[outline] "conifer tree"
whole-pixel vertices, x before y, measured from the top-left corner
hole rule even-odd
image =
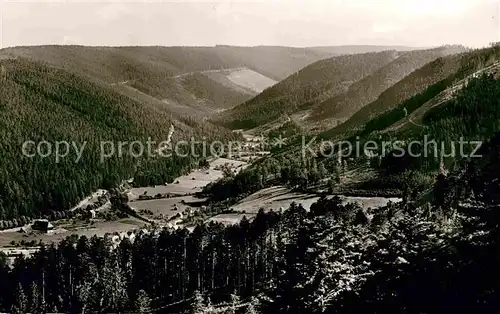
[[[27,313],[28,309],[28,300],[26,296],[22,287],[21,283],[18,283],[17,288],[16,286],[15,302],[12,307],[12,313],[21,314],[23,314]]]
[[[145,291],[141,289],[139,291],[134,305],[136,313],[149,313],[151,309],[150,307],[151,303],[151,301],[149,297]]]
[[[193,314],[204,314],[205,312],[205,306],[203,296],[200,292],[199,290],[195,291],[191,304],[190,309],[191,307],[190,313]]]

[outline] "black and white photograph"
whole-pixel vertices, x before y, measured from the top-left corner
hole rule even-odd
[[[0,313],[25,314],[67,313],[74,314],[121,313],[222,314],[498,314],[500,305],[500,0],[184,0],[0,0]]]

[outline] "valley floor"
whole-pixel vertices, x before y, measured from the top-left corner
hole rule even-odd
[[[249,166],[245,161],[221,158],[211,161],[209,169],[197,169],[186,175],[179,177],[170,184],[148,187],[131,188],[127,193],[129,200],[129,205],[143,218],[153,222],[160,226],[181,227],[182,215],[192,214],[208,199],[195,196],[196,192],[201,192],[204,186],[223,177],[222,166],[229,165],[235,173]],[[59,242],[70,235],[101,236],[108,234],[124,234],[146,228],[148,224],[137,218],[129,217],[111,221],[95,220],[85,221],[70,219],[53,222],[56,229],[51,233],[44,233],[22,232],[26,227],[0,231],[0,250],[12,257],[22,254],[31,254],[40,241],[46,243]],[[294,202],[302,205],[307,211],[319,198],[319,194],[296,192],[284,186],[273,186],[256,192],[241,200],[229,209],[232,213],[225,213],[205,218],[209,221],[214,221],[226,224],[233,224],[238,222],[245,216],[249,219],[253,218],[262,207],[265,211],[286,209]],[[388,202],[399,202],[400,198],[349,196],[339,195],[345,203],[357,203],[364,209],[375,208],[387,205]],[[142,195],[152,197],[159,194],[169,194],[168,198],[140,199]],[[172,219],[176,214],[179,219]]]

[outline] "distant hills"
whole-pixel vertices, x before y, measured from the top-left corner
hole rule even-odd
[[[409,179],[420,189],[427,188],[434,183],[438,173],[445,174],[467,160],[477,147],[474,143],[482,143],[500,131],[499,117],[500,73],[500,47],[494,46],[439,58],[416,70],[386,90],[375,100],[358,111],[342,124],[319,134],[319,138],[326,139],[337,142],[346,140],[361,146],[370,141],[375,141],[380,147],[389,142],[391,147],[384,152],[377,151],[379,158],[372,159],[364,155],[349,161],[351,169],[359,172],[374,171],[376,175],[364,182],[358,183],[357,188],[399,189],[407,185]],[[296,148],[290,147],[284,154],[291,155]],[[334,158],[328,161],[331,167],[336,162]],[[463,147],[459,147],[462,140],[467,143]],[[425,145],[426,140],[437,144]],[[422,145],[412,145],[415,141]]]
[[[269,124],[267,128],[272,128],[281,121],[286,121],[290,119],[299,126],[311,130],[323,130],[341,123],[357,111],[378,98],[381,93],[427,63],[441,57],[466,51],[465,47],[457,46],[445,46],[428,50],[398,51],[394,50],[371,53],[338,56],[315,62],[289,77],[250,100],[222,114],[218,119],[222,124],[232,128],[252,128]]]
[[[320,46],[312,47],[310,48],[319,51],[328,52],[340,55],[349,54],[354,54],[374,52],[380,52],[389,50],[404,51],[421,50],[425,49],[429,49],[432,47],[418,47],[396,46],[392,46],[370,45],[344,45],[342,46]]]
[[[403,119],[408,125],[408,120],[413,116],[413,121],[419,121],[426,110],[441,104],[452,98],[458,90],[462,89],[467,80],[474,76],[493,73],[498,70],[500,59],[500,51],[498,47],[475,50],[465,53],[446,56],[429,63],[418,69],[380,94],[378,98],[355,113],[344,123],[323,133],[328,137],[345,136],[349,133],[362,131],[368,133],[377,130],[382,130],[394,123],[404,125],[399,119]],[[400,116],[404,109],[408,112],[408,117]]]
[[[344,120],[377,98],[381,93],[424,65],[438,58],[466,51],[461,46],[448,46],[427,50],[419,50],[400,53],[396,59],[355,83],[350,86],[346,92],[335,96],[325,101],[318,106],[313,113],[313,120],[330,119]]]
[[[206,47],[95,47],[73,46],[38,46],[34,47],[17,47],[0,50],[0,58],[23,58],[44,63],[112,85],[119,92],[143,101],[162,103],[177,114],[204,117],[224,109],[232,107],[253,97],[262,90],[311,63],[332,55],[332,53],[300,48],[276,47],[234,47],[228,46]]]
[[[96,47],[74,46],[43,46],[7,48],[0,51],[0,59],[13,58],[24,58],[49,64],[111,85],[119,92],[142,101],[162,103],[177,114],[202,117],[233,107],[250,99],[262,91],[306,66],[319,60],[341,54],[384,49],[378,46],[350,46],[303,48],[265,46],[249,47],[222,46],[211,47]]]
[[[441,58],[422,67],[383,93],[378,99],[356,113],[344,124],[325,133],[331,136],[345,136],[349,133],[361,131],[366,134],[377,131],[388,132],[403,132],[406,128],[410,129],[423,124],[426,117],[432,116],[432,112],[438,112],[440,107],[450,105],[460,91],[466,87],[471,80],[487,75],[499,76],[500,66],[500,47],[493,47],[473,51],[466,53]],[[465,119],[459,113],[458,111],[456,118]],[[476,106],[482,106],[478,102]],[[406,110],[406,115],[402,114]]]
[[[285,114],[292,114],[306,110],[328,99],[334,95],[345,92],[350,85],[368,75],[397,58],[398,52],[394,51],[386,51],[384,52],[347,55],[321,60],[306,67],[266,90],[252,99],[224,113],[221,117],[226,126],[233,128],[251,128],[275,121]]]

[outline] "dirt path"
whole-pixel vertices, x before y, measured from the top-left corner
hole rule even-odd
[[[121,85],[129,84],[128,83],[132,81],[129,80],[125,80],[127,81],[123,81],[109,84],[112,86]]]
[[[215,73],[229,71],[237,71],[244,70],[247,68],[243,67],[239,67],[235,68],[228,68],[220,69],[206,70],[189,72],[173,76],[170,78],[180,78],[191,75],[199,73],[203,74],[208,73]]]

